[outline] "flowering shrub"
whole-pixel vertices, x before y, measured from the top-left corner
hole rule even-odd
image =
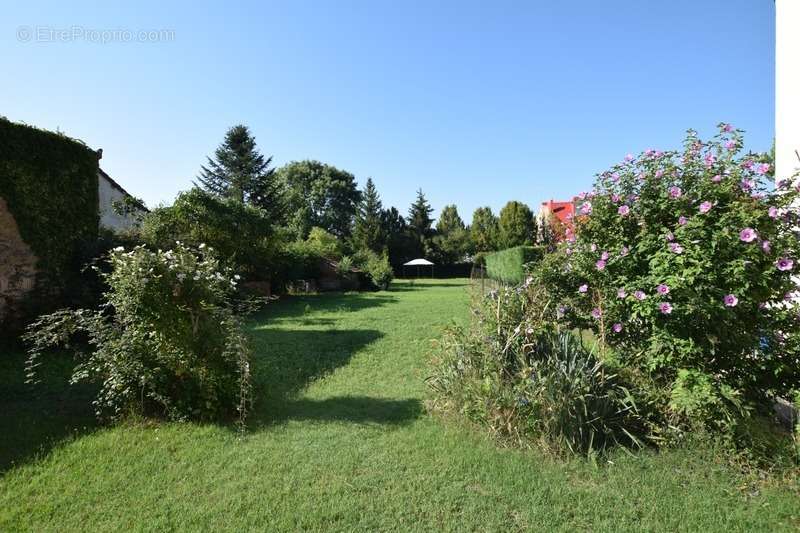
[[[709,142],[703,142],[690,130],[682,152],[646,151],[637,157],[628,155],[622,163],[599,175],[592,192],[580,194],[574,226],[557,254],[545,261],[536,276],[551,289],[566,325],[592,329],[603,345],[611,346],[625,366],[642,370],[672,390],[670,408],[673,415],[711,419],[723,405],[736,410],[740,396],[751,403],[769,395],[788,393],[800,379],[800,358],[798,347],[798,309],[792,299],[797,287],[791,276],[798,271],[798,212],[790,206],[798,198],[798,187],[784,179],[771,188],[772,160],[764,154],[741,154],[742,133],[723,123],[718,134]]]
[[[172,419],[195,418],[206,419],[235,412],[243,423],[250,389],[249,349],[238,319],[232,311],[230,299],[239,277],[222,268],[206,246],[197,251],[178,243],[173,250],[153,252],[139,245],[126,253],[120,246],[111,252],[109,260],[111,270],[102,274],[109,288],[104,295],[105,303],[100,310],[64,310],[42,317],[29,328],[26,340],[32,343],[29,366],[31,379],[41,352],[50,347],[67,344],[76,333],[84,334],[90,348],[89,353],[79,354],[79,362],[71,378],[71,382],[92,381],[100,384],[100,391],[94,403],[98,414],[117,418],[130,411],[162,414]]]

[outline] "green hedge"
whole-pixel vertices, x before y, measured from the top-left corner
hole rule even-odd
[[[518,284],[523,282],[526,273],[524,265],[528,263],[540,260],[543,255],[543,251],[540,247],[528,246],[518,246],[490,254],[486,254],[484,258],[488,277],[504,283]]]
[[[37,287],[52,295],[71,290],[77,280],[88,249],[96,246],[99,222],[98,203],[98,155],[84,144],[63,135],[12,122],[0,116],[0,195],[6,202],[17,223],[21,236],[38,258]]]

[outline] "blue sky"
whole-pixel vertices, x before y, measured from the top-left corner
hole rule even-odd
[[[709,135],[718,121],[728,121],[746,130],[747,146],[758,151],[770,148],[774,134],[774,4],[772,0],[577,0],[508,2],[434,1],[321,1],[237,3],[169,2],[163,1],[120,5],[71,2],[6,2],[0,22],[0,115],[49,129],[57,129],[105,151],[101,166],[149,206],[172,200],[178,191],[188,189],[206,155],[214,151],[229,126],[242,122],[251,127],[263,152],[274,157],[276,164],[313,157],[352,172],[361,184],[371,175],[385,203],[406,211],[420,186],[437,210],[453,202],[467,221],[477,206],[489,205],[496,211],[509,199],[521,200],[535,208],[542,200],[566,198],[591,186],[592,177],[632,151],[677,148],[687,127]],[[43,42],[50,30],[174,30],[172,41],[93,43],[78,36],[72,41]]]

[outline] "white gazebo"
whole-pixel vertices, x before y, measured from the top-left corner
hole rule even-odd
[[[410,266],[417,266],[417,277],[419,277],[420,269],[421,266],[431,266],[431,279],[434,275],[434,263],[422,258],[417,258],[419,259],[414,259],[403,264],[404,269],[403,270],[405,278],[405,267]]]

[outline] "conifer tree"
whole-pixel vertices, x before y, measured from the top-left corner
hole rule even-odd
[[[424,195],[423,191],[420,188],[417,192],[417,198],[409,210],[408,223],[412,231],[417,235],[420,240],[430,236],[433,221],[430,216],[433,211]]]
[[[215,150],[214,157],[207,157],[207,164],[202,166],[195,184],[213,195],[224,198],[230,198],[263,209],[270,220],[277,224],[282,221],[286,211],[283,189],[275,174],[274,169],[270,168],[272,157],[265,158],[257,148],[255,140],[247,126],[241,124],[232,127],[227,131],[222,144]]]
[[[409,232],[412,239],[414,254],[419,257],[424,256],[429,248],[429,240],[433,234],[432,226],[433,222],[431,215],[433,211],[424,195],[423,191],[420,188],[417,192],[417,198],[410,208],[408,218]]]
[[[382,204],[379,195],[372,179],[368,177],[356,214],[353,236],[353,241],[356,249],[366,249],[380,254],[386,245],[386,233],[383,226],[382,213]]]

